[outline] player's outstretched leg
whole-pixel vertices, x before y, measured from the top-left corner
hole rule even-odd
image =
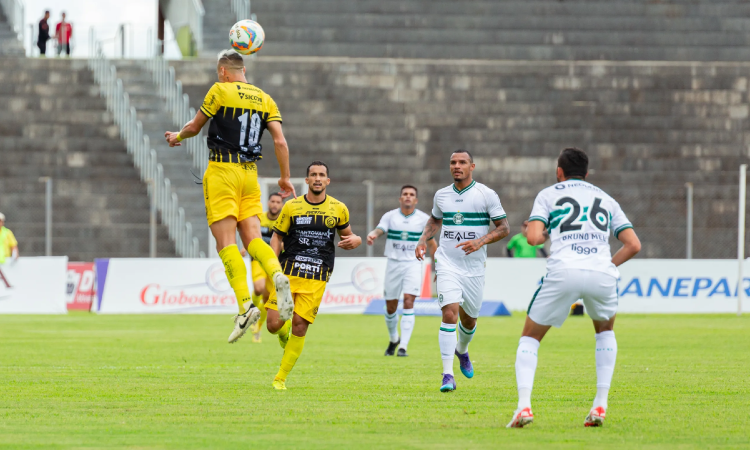
[[[461,372],[466,377],[471,379],[474,375],[474,371],[468,351],[468,347],[473,337],[476,330],[476,322],[473,328],[469,330],[463,326],[460,320],[458,326],[457,344],[455,353],[459,360]]]
[[[387,307],[384,313],[385,317],[385,321],[389,334],[390,340],[387,348],[385,352],[385,356],[393,356],[400,342],[398,331],[398,320],[399,320],[397,312],[389,313]]]
[[[235,245],[229,245],[220,251],[219,255],[224,265],[227,278],[236,295],[239,310],[239,314],[234,317],[235,326],[228,339],[228,343],[234,343],[244,335],[257,321],[261,314],[258,308],[251,304],[249,308],[245,309],[245,303],[250,302],[251,297],[247,281],[247,269],[237,246]]]
[[[593,403],[593,406],[586,418],[584,425],[587,427],[595,427],[602,426],[606,415],[608,394],[615,365],[617,353],[617,344],[614,331],[601,331],[596,336],[596,351],[597,393]]]
[[[520,338],[515,365],[519,398],[518,406],[507,428],[521,428],[533,422],[533,413],[531,409],[531,395],[537,363],[537,353],[540,345],[539,341],[531,337],[524,336]]]
[[[454,355],[457,343],[456,332],[456,324],[442,322],[440,327],[439,336],[439,344],[441,353],[443,368],[443,376],[440,389],[441,392],[449,392],[457,389],[454,377],[453,368]]]
[[[283,320],[287,320],[291,318],[294,307],[289,280],[283,273],[277,257],[272,248],[260,238],[256,238],[251,241],[247,248],[247,250],[251,257],[259,262],[268,276],[268,280],[271,280],[276,290],[278,299],[277,301],[279,314]]]
[[[401,338],[397,356],[400,357],[408,357],[407,349],[415,324],[414,308],[403,309],[400,326],[401,330]]]

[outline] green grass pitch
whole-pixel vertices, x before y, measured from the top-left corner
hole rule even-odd
[[[418,316],[408,358],[383,357],[387,339],[382,316],[322,315],[310,329],[303,354],[288,381],[288,392],[274,392],[270,385],[282,355],[275,337],[265,333],[263,344],[252,344],[249,335],[233,346],[225,343],[232,326],[230,316],[98,316],[73,312],[67,316],[0,316],[0,448],[132,448],[143,449],[244,448],[272,449],[313,448],[412,448],[435,449],[517,448],[748,448],[750,437],[750,318],[729,316],[622,315],[615,324],[619,350],[605,427],[585,430],[582,423],[595,393],[594,331],[589,320],[572,316],[560,330],[553,329],[542,344],[533,397],[535,423],[526,429],[504,429],[517,403],[513,360],[524,317],[482,318],[471,349],[477,375],[470,381],[461,376],[456,363],[458,391],[445,394],[438,392],[441,368],[437,340],[439,318]]]

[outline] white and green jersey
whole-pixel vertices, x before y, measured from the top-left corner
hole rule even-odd
[[[602,272],[618,277],[619,272],[612,262],[609,241],[610,230],[616,238],[623,230],[633,227],[617,202],[601,189],[585,181],[577,179],[571,179],[546,188],[539,193],[535,200],[529,221],[540,221],[545,224],[549,233],[551,244],[550,256],[547,261],[548,272],[558,269],[583,269]]]
[[[415,249],[426,223],[429,218],[428,214],[416,209],[409,215],[404,215],[401,210],[398,208],[385,213],[382,217],[377,227],[383,231],[387,237],[385,249],[385,256],[395,260],[419,262],[416,258],[415,253]]]
[[[461,242],[477,239],[488,233],[491,222],[505,218],[506,214],[502,206],[497,193],[483,184],[474,181],[460,192],[453,184],[436,192],[431,215],[437,219],[442,219],[442,228],[440,236],[440,245],[435,256],[438,271],[445,270],[469,277],[484,276],[487,249],[484,245],[480,250],[468,255],[460,248],[455,247]]]

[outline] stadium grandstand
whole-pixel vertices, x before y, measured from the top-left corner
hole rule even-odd
[[[646,257],[685,257],[686,182],[695,185],[695,258],[733,257],[736,229],[738,164],[748,161],[748,58],[750,35],[750,5],[740,1],[626,1],[614,5],[585,1],[487,2],[255,0],[251,10],[267,29],[267,42],[260,57],[248,59],[248,81],[272,93],[281,109],[292,155],[292,176],[301,177],[310,159],[327,160],[336,183],[333,194],[351,206],[354,229],[365,232],[366,178],[375,182],[375,217],[389,209],[401,183],[410,182],[421,186],[421,209],[429,209],[433,192],[451,180],[443,165],[452,150],[467,147],[477,158],[477,178],[499,192],[513,226],[519,227],[539,189],[554,181],[550,174],[558,151],[565,146],[578,146],[592,154],[591,181],[617,197],[640,230]],[[139,180],[86,62],[28,60],[7,24],[2,25],[5,116],[2,210],[26,206],[13,219],[27,254],[42,254],[42,175],[55,177],[55,252],[77,259],[105,255],[135,256],[148,254],[148,201],[145,180]],[[164,97],[154,96],[156,89],[150,67],[139,59],[111,61],[153,147],[203,254],[209,254],[202,193],[190,173],[193,157],[180,148],[168,149],[161,136],[171,125]],[[216,79],[212,59],[226,44],[225,31],[236,18],[228,0],[204,1],[203,43],[198,60],[168,61],[195,109]],[[159,231],[159,255],[175,254],[163,226]],[[260,163],[260,175],[274,177],[278,170],[273,156]],[[34,72],[17,71],[24,64],[33,65]],[[503,256],[500,248],[492,248],[489,256]],[[271,150],[270,135],[262,144]]]

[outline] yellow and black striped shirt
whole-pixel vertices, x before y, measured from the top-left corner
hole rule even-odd
[[[302,278],[327,281],[333,271],[335,255],[334,238],[337,230],[346,229],[349,225],[349,213],[347,207],[341,202],[328,195],[323,202],[315,204],[309,203],[304,195],[286,202],[274,226],[274,232],[283,236],[284,251],[280,256],[280,262],[285,274]]]
[[[209,160],[219,162],[239,162],[254,161],[262,158],[260,140],[269,122],[282,120],[279,110],[274,100],[267,94],[260,89],[250,84],[241,82],[214,83],[207,94],[200,109],[203,114],[212,119],[209,128],[207,141],[210,152]]]

